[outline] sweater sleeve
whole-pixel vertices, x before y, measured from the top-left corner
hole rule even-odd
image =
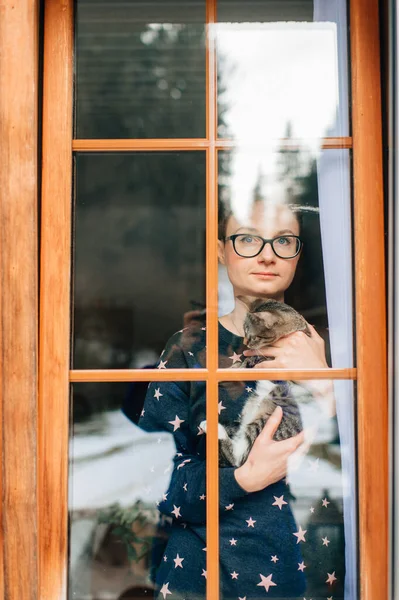
[[[189,522],[195,524],[206,524],[206,460],[197,454],[195,437],[190,430],[190,383],[185,381],[175,382],[163,381],[150,383],[139,422],[139,426],[147,432],[166,431],[173,435],[176,448],[176,453],[173,460],[173,468],[169,486],[158,505],[159,511],[179,522]],[[234,476],[235,467],[219,468],[219,505],[221,513],[232,509],[235,501],[247,495],[246,491],[240,487]],[[184,353],[179,344],[179,334],[175,334],[169,341],[158,363],[158,368],[188,368]]]

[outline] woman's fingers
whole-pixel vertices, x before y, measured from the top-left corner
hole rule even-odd
[[[267,347],[266,346],[258,349],[252,349],[244,350],[243,352],[244,356],[259,356],[272,355],[272,351],[275,349],[271,346]]]
[[[311,333],[311,338],[312,338],[320,345],[324,347],[325,343],[323,339],[320,335],[316,330],[313,325],[311,325],[308,323],[307,323]]]
[[[277,406],[257,438],[261,441],[268,441],[272,440],[275,433],[281,421],[283,414],[282,408],[279,406]]]
[[[322,339],[320,335],[318,333],[314,327],[314,326],[307,322],[307,324],[310,330],[312,337],[316,337]]]
[[[276,442],[273,437],[280,423],[283,413],[282,408],[277,406],[253,445],[247,459],[244,464],[236,469],[235,476],[238,482],[246,491],[251,492],[258,491],[283,478],[287,473],[288,461],[290,461],[295,465],[307,450],[306,444],[304,444],[305,436],[304,431],[288,439]]]

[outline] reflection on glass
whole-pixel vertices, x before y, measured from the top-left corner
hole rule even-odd
[[[319,139],[326,136],[339,135],[349,135],[347,114],[348,110],[346,39],[347,34],[345,7],[335,0],[317,3],[313,11],[313,3],[284,2],[238,3],[233,0],[219,0],[218,5],[218,23],[215,27],[218,59],[218,78],[220,113],[221,117],[218,128],[219,137],[241,140],[276,139],[289,136]]]
[[[137,138],[204,137],[205,130],[205,2],[201,0],[171,0],[138,2],[133,0],[123,0],[118,2],[78,0],[76,10],[76,138]]]
[[[69,501],[70,523],[69,598],[74,600],[109,598],[117,600],[159,598],[169,589],[172,593],[189,591],[194,577],[204,594],[206,569],[205,435],[198,425],[205,419],[205,382],[154,382],[123,384],[75,384],[72,393],[73,419],[70,443],[70,496]],[[201,399],[202,407],[194,409],[194,398]],[[166,346],[167,353],[176,340],[176,335]]]
[[[354,488],[344,477],[345,471],[341,463],[341,454],[351,454],[352,468],[354,461],[353,388],[351,382],[309,381],[252,381],[220,384],[219,403],[223,408],[219,418],[220,497],[225,501],[220,518],[221,597],[258,599],[266,596],[272,598],[344,598],[345,577],[356,578],[356,573],[346,573],[346,565],[356,558],[356,540],[346,535],[344,525],[344,503],[351,494],[351,510],[345,511],[345,525],[348,535],[355,519],[353,512]],[[341,439],[335,410],[337,396],[345,401],[346,425],[351,421],[351,427],[344,426]],[[235,474],[235,487],[226,484],[232,469]],[[245,349],[236,347],[237,354]]]
[[[225,170],[219,177],[219,238],[222,242],[224,263],[220,268],[220,296],[219,315],[226,315],[235,307],[241,313],[237,316],[240,323],[238,333],[243,334],[242,322],[248,307],[234,301],[234,296],[268,297],[283,301],[294,307],[311,323],[326,331],[327,318],[319,208],[318,175],[315,156],[306,148],[273,152],[265,147],[264,151],[248,151],[222,152],[220,158]],[[247,247],[256,242],[256,237],[225,239],[238,233],[247,234],[273,240],[273,248],[268,243],[244,259],[241,254],[249,255],[249,250],[242,251],[243,243]],[[295,243],[295,253],[289,250],[290,239]]]
[[[74,341],[73,368],[140,368],[155,366],[166,339],[192,321],[204,325],[205,313],[205,164],[203,152],[168,153],[124,154],[100,155],[78,154],[76,158],[76,174],[74,296]]]
[[[290,306],[314,327],[325,343],[325,357],[320,355],[318,360],[275,364],[276,368],[323,368],[328,365],[337,368],[353,368],[354,316],[352,312],[352,297],[353,291],[350,168],[350,156],[347,150],[325,150],[315,152],[304,145],[287,147],[274,151],[268,146],[260,150],[240,149],[219,152],[219,315],[222,325],[239,336],[248,338],[250,329],[253,339],[251,348],[272,344],[268,331],[275,340],[305,327],[298,315],[284,323],[273,309],[268,318],[260,305],[252,305],[255,298],[278,300]],[[278,337],[272,327],[276,319],[280,322]],[[252,320],[244,328],[244,319],[249,316]],[[255,320],[264,330],[254,328]]]

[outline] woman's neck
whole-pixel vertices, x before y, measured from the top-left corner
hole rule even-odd
[[[220,318],[220,321],[223,326],[231,332],[241,337],[244,337],[243,324],[245,317],[247,313],[247,308],[242,301],[236,300],[234,309],[229,313]]]
[[[233,310],[219,319],[222,325],[231,332],[241,337],[245,337],[243,326],[244,320],[248,311],[247,306],[241,301],[235,298],[235,305]],[[285,301],[282,298],[281,302]]]

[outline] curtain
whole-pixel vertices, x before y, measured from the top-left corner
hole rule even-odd
[[[322,150],[319,156],[317,165],[320,220],[332,363],[333,368],[353,367],[353,355],[354,323],[352,289],[351,206],[350,159],[348,150]],[[337,408],[337,417],[340,437],[342,466],[346,572],[345,583],[345,600],[354,600],[358,599],[357,588],[357,535],[356,524],[357,506],[355,456],[355,408],[353,383],[349,381],[335,381],[334,386]],[[334,23],[336,28],[338,103],[335,121],[326,136],[349,136],[348,84],[347,21],[347,9],[346,0],[314,0],[314,21]]]

